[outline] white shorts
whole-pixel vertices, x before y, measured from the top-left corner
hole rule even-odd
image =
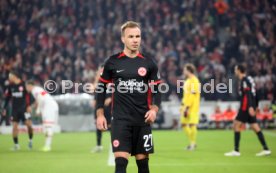
[[[58,104],[55,102],[50,102],[46,104],[45,105],[41,111],[42,116],[42,120],[43,126],[47,127],[51,126],[55,126],[58,122],[58,111],[59,113]]]

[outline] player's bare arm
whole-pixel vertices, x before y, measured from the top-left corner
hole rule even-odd
[[[103,108],[99,108],[98,110],[97,108],[97,128],[100,130],[106,130],[108,129],[107,124],[106,118],[105,118],[104,114],[104,110]]]

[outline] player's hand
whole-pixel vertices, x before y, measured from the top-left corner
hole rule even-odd
[[[104,115],[99,115],[101,116],[97,116],[97,120],[96,121],[97,127],[98,129],[104,131],[102,130],[107,130],[108,128],[106,118],[105,119]]]
[[[255,111],[253,107],[251,107],[250,106],[249,111],[250,116],[255,116]]]
[[[154,122],[156,119],[157,114],[156,110],[152,109],[150,109],[145,115],[145,122],[150,124],[154,123]]]
[[[188,117],[188,112],[187,108],[184,112],[183,116],[186,118]]]
[[[187,106],[184,110],[183,115],[186,119],[188,117],[189,109]]]
[[[26,112],[31,113],[31,106],[28,106],[26,110]]]

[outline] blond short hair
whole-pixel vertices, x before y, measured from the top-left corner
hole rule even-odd
[[[125,29],[126,31],[126,28],[136,28],[136,27],[140,29],[141,29],[140,24],[136,22],[132,21],[128,21],[124,23],[121,27],[121,36],[125,35],[124,34]]]
[[[190,73],[195,74],[196,70],[195,66],[193,64],[189,63],[185,65],[184,68],[186,68]]]

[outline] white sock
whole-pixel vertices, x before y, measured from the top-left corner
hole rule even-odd
[[[52,136],[47,136],[46,139],[45,143],[45,147],[47,147],[51,148],[52,138]]]
[[[51,148],[52,140],[53,133],[53,129],[50,127],[48,127],[46,131],[46,137],[45,146]]]

